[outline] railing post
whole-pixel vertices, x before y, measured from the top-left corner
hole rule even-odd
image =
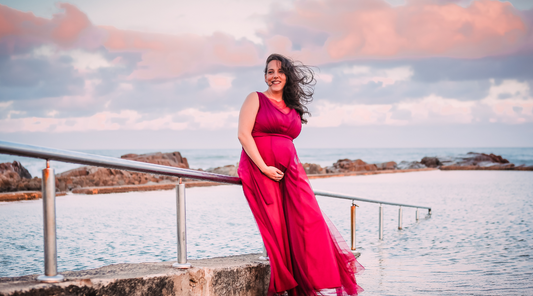
[[[355,257],[357,258],[361,255],[359,251],[356,250],[356,208],[359,205],[355,204],[355,200],[352,200],[351,213],[351,250]]]
[[[54,169],[50,168],[50,163],[48,159],[46,162],[46,167],[42,172],[42,189],[43,211],[44,239],[44,260],[45,270],[44,274],[37,277],[37,281],[48,283],[55,283],[63,281],[64,277],[61,275],[57,274],[57,255],[56,232],[55,182]]]
[[[191,267],[191,264],[187,263],[187,250],[186,227],[186,217],[185,194],[185,184],[183,184],[180,177],[178,186],[176,187],[177,191],[176,206],[177,204],[177,262],[172,265],[173,267],[183,269],[187,269]]]
[[[420,209],[416,208],[416,221],[419,221],[419,210]]]
[[[382,204],[380,204],[379,211],[379,240],[382,240],[383,238],[383,208]]]
[[[264,242],[263,244],[263,249],[262,256],[259,257],[259,260],[268,261],[269,259]]]
[[[402,208],[400,205],[399,209],[398,218],[398,229],[401,230],[403,229],[402,224]]]
[[[351,213],[351,250],[354,251],[356,250],[356,209],[357,205],[356,205],[354,200],[352,200]]]

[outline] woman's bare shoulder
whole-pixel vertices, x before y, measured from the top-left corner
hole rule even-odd
[[[258,106],[259,104],[259,97],[257,92],[253,92],[248,95],[247,96],[243,104],[244,105],[251,105]]]
[[[248,100],[252,100],[254,101],[258,100],[258,93],[256,92],[251,92],[246,98],[247,102]]]

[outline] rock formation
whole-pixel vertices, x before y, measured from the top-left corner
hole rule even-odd
[[[206,170],[208,172],[225,175],[236,177],[238,177],[237,168],[235,165],[226,165],[226,166],[214,168],[210,168]]]
[[[56,191],[70,191],[77,188],[90,187],[128,185],[133,185],[146,184],[150,182],[155,183],[160,183],[177,182],[179,178],[173,177],[149,174],[133,172],[90,166],[85,166],[56,174]],[[31,176],[25,168],[17,162],[12,163],[0,164],[0,192],[21,191],[25,191],[32,190],[36,191],[41,190],[41,179],[36,177],[32,179],[25,179]],[[181,156],[180,152],[162,153],[161,152],[148,154],[127,154],[120,157],[126,159],[144,162],[183,168],[189,168],[187,159]]]
[[[423,164],[417,161],[410,161],[412,162],[406,161],[402,161],[398,164],[397,169],[418,169],[427,168],[426,165]]]
[[[430,168],[436,168],[443,164],[440,161],[437,157],[423,157],[420,163]]]
[[[377,171],[378,169],[375,164],[369,164],[365,162],[360,159],[353,160],[347,159],[341,159],[332,165],[333,166],[326,167],[326,173],[340,173],[360,171]]]
[[[321,167],[320,165],[311,163],[305,163],[304,162],[303,167],[307,175],[324,174],[326,174],[326,168]]]
[[[442,157],[425,157],[421,159],[421,164],[431,168],[439,168],[443,170],[475,170],[479,169],[488,170],[507,170],[511,169],[526,170],[533,170],[531,167],[521,166],[521,169],[515,168],[515,165],[510,163],[508,160],[498,155],[473,152],[469,152],[469,153],[462,155]],[[416,168],[416,164],[407,164],[407,162],[401,165],[402,168],[409,166]]]
[[[186,168],[190,168],[187,159],[181,156],[180,152],[176,152],[166,153],[157,152],[155,153],[143,154],[137,155],[139,154],[130,154],[122,155],[121,158],[131,160],[162,165],[175,167]]]
[[[474,152],[470,152],[465,155],[461,155],[453,157],[435,157],[440,164],[436,166],[443,170],[474,170],[478,169],[489,170],[505,170],[514,169],[515,165],[510,163],[506,158],[505,160],[502,156],[491,154],[487,154]]]
[[[8,172],[14,172],[18,174],[20,178],[31,179],[32,177],[28,170],[21,165],[19,161],[15,161],[12,163],[0,163],[0,174],[4,174]]]
[[[41,180],[38,178],[34,178],[32,179],[31,175],[26,168],[23,167],[17,160],[12,163],[0,163],[0,192],[24,191],[33,190],[40,190],[41,186]]]
[[[90,187],[129,185],[137,185],[146,184],[150,182],[156,183],[165,182],[177,182],[179,178],[175,177],[162,176],[143,173],[134,172],[111,169],[98,167],[86,166],[64,172],[56,175],[56,186],[59,191],[70,191],[77,188]]]
[[[56,179],[56,186],[59,191],[70,191],[77,188],[90,187],[111,186],[134,185],[139,185],[146,184],[150,182],[155,183],[161,183],[176,182],[180,179],[176,177],[165,176],[111,169],[99,167],[85,166],[57,174]],[[181,156],[180,152],[163,153],[159,152],[147,154],[127,154],[120,157],[123,159],[151,163],[168,166],[183,168],[189,168],[187,159]]]
[[[392,161],[388,161],[390,162],[379,163],[375,164],[378,170],[393,170],[397,169],[398,166],[396,162]]]

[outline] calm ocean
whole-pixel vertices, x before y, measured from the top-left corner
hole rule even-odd
[[[298,153],[302,163],[315,163],[324,166],[328,166],[342,158],[361,159],[369,163],[377,163],[389,161],[419,161],[425,156],[454,156],[472,152],[492,153],[502,156],[516,165],[533,165],[533,148],[494,148],[473,147],[469,148],[375,148],[311,149],[298,149]],[[159,151],[164,152],[178,151],[187,158],[191,168],[198,169],[205,169],[238,163],[241,151],[240,149],[185,149],[163,150],[140,150],[130,149],[128,150],[75,150],[81,152],[114,157],[119,157],[124,154],[133,153],[139,154]],[[40,172],[44,167],[44,160],[0,154],[0,163],[18,160],[28,169],[33,176],[41,176]],[[75,164],[52,162],[52,167],[59,173],[80,166]]]

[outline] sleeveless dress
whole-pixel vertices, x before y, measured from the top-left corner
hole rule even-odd
[[[258,226],[270,260],[271,274],[268,296],[288,291],[288,295],[295,296],[320,295],[321,290],[331,289],[338,295],[356,295],[363,290],[356,282],[354,275],[364,269],[357,261],[340,234],[328,218],[321,212],[305,172],[299,160],[292,140],[298,136],[301,130],[301,119],[296,110],[290,108],[288,114],[279,109],[262,93],[257,92],[260,105],[252,132],[252,136],[263,159],[268,166],[274,166],[284,172],[284,177],[280,182],[276,182],[264,175],[243,150],[240,159],[238,173],[242,181],[244,193]]]

